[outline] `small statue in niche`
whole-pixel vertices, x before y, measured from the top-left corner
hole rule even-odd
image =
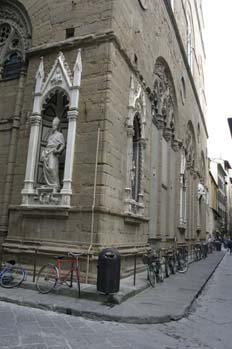
[[[60,119],[58,117],[54,117],[52,124],[52,130],[48,138],[46,148],[42,151],[43,169],[44,176],[46,183],[49,187],[53,187],[54,191],[60,190],[59,171],[59,156],[65,148],[65,141],[62,133],[58,131],[58,127],[60,123]]]

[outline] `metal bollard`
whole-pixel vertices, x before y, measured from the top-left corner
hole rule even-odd
[[[134,257],[134,273],[133,284],[135,287],[136,281],[136,275],[137,261],[137,254],[135,254]]]
[[[37,260],[37,255],[38,251],[36,248],[35,253],[34,259],[33,274],[33,284],[35,281],[36,272]]]

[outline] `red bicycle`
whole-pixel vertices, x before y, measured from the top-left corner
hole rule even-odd
[[[36,287],[40,293],[46,294],[55,289],[63,285],[65,285],[71,288],[73,285],[73,278],[75,274],[78,290],[78,295],[80,299],[80,269],[79,258],[83,253],[78,253],[68,252],[67,256],[54,256],[56,262],[55,264],[49,263],[42,266],[38,273],[36,281]],[[64,268],[61,267],[65,263],[69,267]]]

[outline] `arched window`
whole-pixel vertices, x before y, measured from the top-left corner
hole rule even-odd
[[[6,78],[13,79],[18,77],[20,73],[23,62],[21,55],[16,52],[13,53],[9,56],[4,63],[3,67],[2,78]]]
[[[26,51],[30,48],[31,44],[31,26],[29,18],[22,4],[15,0],[2,0],[0,3],[0,72],[1,78],[10,79],[18,78],[22,67],[25,61]]]
[[[126,214],[137,216],[144,216],[144,163],[146,143],[145,131],[146,119],[146,108],[145,95],[140,84],[139,83],[135,89],[133,76],[131,77],[130,84],[130,92],[128,109],[129,111],[126,121],[127,145],[127,151],[126,181],[124,207]]]
[[[197,129],[197,140],[199,144],[200,140],[200,132],[201,134],[200,130],[200,126],[198,122]]]
[[[181,79],[181,88],[180,93],[181,91],[181,98],[183,106],[185,104],[186,96],[186,92],[185,81],[183,77]]]
[[[187,57],[189,65],[189,66],[192,72],[192,62],[193,64],[192,59],[192,28],[191,23],[189,17],[187,20]]]
[[[181,228],[184,228],[187,222],[187,218],[186,213],[187,215],[186,209],[187,199],[186,190],[187,186],[186,179],[186,158],[184,152],[182,152],[181,157],[180,177],[180,215],[179,224]]]
[[[132,190],[132,198],[137,202],[139,201],[139,197],[138,195],[140,191],[140,169],[141,153],[140,149],[141,143],[141,137],[140,126],[139,121],[137,113],[134,118],[133,127],[133,160],[132,158],[133,164],[133,169]]]

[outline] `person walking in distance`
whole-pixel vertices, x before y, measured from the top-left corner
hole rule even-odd
[[[231,255],[232,252],[232,242],[231,237],[230,237],[227,243],[227,246],[230,252]]]

